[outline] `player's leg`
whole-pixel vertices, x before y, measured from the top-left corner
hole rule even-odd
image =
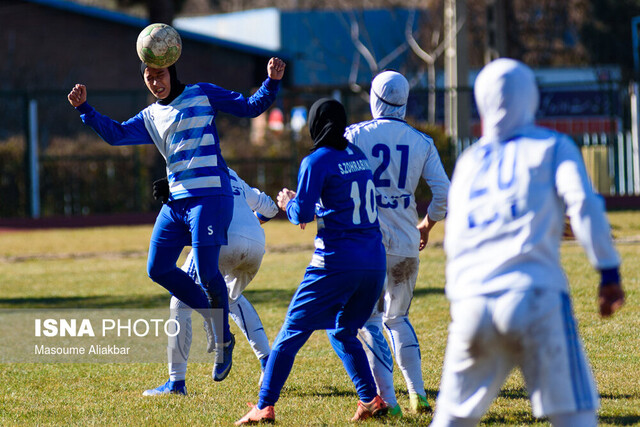
[[[270,350],[269,342],[260,318],[254,307],[242,294],[259,270],[264,254],[264,246],[260,243],[233,233],[229,233],[229,245],[222,247],[219,265],[226,283],[229,299],[229,309],[231,317],[247,339],[254,353],[260,362],[263,373]]]
[[[345,291],[352,287],[352,294],[347,301],[343,309],[338,315],[336,321],[336,328],[328,329],[327,334],[334,349],[342,361],[345,368],[355,386],[361,401],[368,402],[377,396],[377,391],[365,352],[361,343],[357,338],[357,331],[363,326],[377,301],[384,281],[384,272],[373,271],[347,271],[333,280],[340,280]],[[363,282],[370,278],[374,280]]]
[[[345,293],[340,281],[332,279],[340,274],[320,268],[308,267],[302,282],[296,291],[289,305],[283,326],[274,342],[268,359],[263,383],[261,387],[259,409],[275,404],[285,381],[288,376],[296,354],[314,330],[335,328],[336,319],[350,295]]]
[[[226,196],[208,196],[206,197],[192,198],[187,212],[193,250],[193,257],[197,273],[212,310],[211,317],[215,343],[216,360],[214,364],[213,377],[215,381],[222,381],[227,376],[232,364],[232,354],[235,341],[229,329],[228,318],[229,311],[226,285],[218,266],[221,245],[227,244],[227,230],[231,220],[233,208],[233,198]]]
[[[183,247],[179,246],[167,247],[163,246],[159,246],[151,242],[150,244],[148,262],[147,268],[149,277],[155,282],[167,289],[172,295],[183,301],[191,307],[200,311],[207,311],[210,306],[206,296],[201,287],[194,282],[187,274],[176,266],[176,262],[182,251]]]
[[[397,363],[405,380],[410,398],[411,408],[414,412],[425,412],[431,410],[426,398],[422,374],[420,349],[417,336],[408,316],[410,306],[417,278],[419,263],[418,258],[389,256],[387,258],[387,283],[385,291],[385,312],[383,316],[384,324],[390,339]]]
[[[241,294],[237,300],[231,302],[229,308],[232,319],[243,333],[247,339],[254,353],[260,362],[262,371],[265,367],[267,358],[270,352],[270,345],[261,320],[257,312],[251,303]]]
[[[385,270],[371,270],[369,271],[350,271],[344,272],[338,277],[333,277],[334,281],[339,280],[340,286],[346,291],[351,287],[351,293],[342,310],[336,317],[336,328],[327,331],[332,346],[340,358],[346,370],[355,386],[360,400],[356,414],[351,421],[360,421],[372,416],[380,416],[386,414],[389,408],[388,404],[382,401],[378,394],[376,386],[363,346],[357,338],[358,330],[362,328],[370,315],[381,294],[385,276]]]
[[[514,358],[504,350],[504,345],[492,322],[491,298],[478,297],[452,302],[451,307],[451,320],[439,393],[437,399],[435,415],[432,423],[433,427],[475,425],[495,399],[504,381],[515,364]]]
[[[259,395],[258,409],[263,409],[268,406],[273,406],[279,398],[282,389],[291,371],[296,355],[300,349],[312,334],[313,330],[296,330],[290,325],[286,321],[274,341],[272,349],[267,361],[264,378],[261,387]]]
[[[530,396],[534,416],[540,417],[548,416],[554,425],[567,425],[596,426],[595,412],[599,406],[599,399],[594,379],[580,339],[572,310],[569,295],[554,291],[532,290],[524,292],[511,292],[499,299],[496,312],[503,314],[497,318],[498,325],[512,335],[519,338],[522,348],[518,362],[521,367]],[[574,415],[578,419],[592,420],[572,425]],[[554,423],[552,416],[560,413]]]
[[[274,405],[278,400],[283,386],[290,373],[297,353],[312,334],[313,330],[299,330],[291,329],[292,325],[288,324],[286,319],[274,343],[274,346],[268,359],[265,371],[264,380],[261,385],[258,403],[243,417],[234,424],[237,425],[250,424],[275,421],[275,414]]]
[[[371,316],[362,328],[358,332],[358,336],[363,343],[365,352],[376,384],[378,393],[389,406],[391,415],[397,416],[401,416],[402,412],[397,400],[394,388],[393,379],[393,357],[383,332],[382,312],[384,308],[384,299],[382,295],[378,301]]]
[[[164,204],[156,220],[150,241],[147,268],[148,275],[152,280],[165,288],[173,295],[195,309],[205,310],[210,307],[202,288],[198,285],[183,271],[175,265],[183,248],[190,240],[190,236],[186,231],[176,211],[182,207],[182,201],[177,201],[169,204]]]
[[[192,337],[191,320],[191,314],[193,310],[187,305],[176,298],[172,296],[170,304],[170,319],[174,321],[170,323],[168,333],[168,345],[167,349],[168,361],[169,380],[164,384],[154,389],[147,390],[142,394],[145,396],[151,396],[167,394],[187,394],[185,384],[187,368],[187,363],[189,355]]]

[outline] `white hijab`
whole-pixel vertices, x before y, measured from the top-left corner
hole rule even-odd
[[[393,71],[384,71],[376,76],[373,80],[370,95],[370,107],[373,118],[387,117],[391,117],[404,120],[409,92],[409,84],[406,78],[400,73]]]
[[[474,93],[476,102],[482,121],[483,137],[493,140],[503,141],[517,134],[519,129],[524,126],[533,124],[539,101],[539,94],[533,71],[523,63],[512,59],[501,58],[491,62],[483,68],[477,77],[474,86]]]

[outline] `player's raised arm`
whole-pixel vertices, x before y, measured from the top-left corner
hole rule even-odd
[[[70,103],[74,108],[79,106],[86,102],[87,98],[87,90],[85,85],[80,84],[76,84],[67,97]]]
[[[269,60],[267,69],[268,73],[268,77],[274,80],[280,80],[283,78],[284,72],[286,66],[285,62],[280,59],[281,58],[273,57]]]

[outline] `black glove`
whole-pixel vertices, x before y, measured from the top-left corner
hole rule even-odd
[[[168,180],[167,178],[163,178],[153,182],[153,196],[155,200],[159,200],[163,203],[167,203],[170,195]]]

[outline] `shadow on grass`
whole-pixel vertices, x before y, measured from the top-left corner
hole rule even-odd
[[[543,419],[534,418],[530,410],[509,410],[508,414],[497,414],[493,413],[482,418],[481,424],[488,425],[497,424],[497,423],[510,425],[517,424],[521,425],[524,424],[544,423]]]
[[[287,393],[293,396],[304,397],[347,397],[357,399],[358,397],[357,393],[353,390],[349,390],[332,386],[323,386],[322,389],[313,387],[305,388],[300,387],[290,388]]]
[[[616,425],[638,425],[640,422],[640,415],[618,415],[616,416],[601,416],[598,418],[600,423],[604,423]]]
[[[67,296],[47,296],[39,297],[35,296],[11,298],[0,298],[0,308],[84,308],[88,309],[107,308],[145,308],[168,307],[170,299],[169,293],[159,294],[137,296],[125,295]],[[253,304],[269,304],[277,307],[281,306],[287,307],[293,294],[291,289],[276,289],[274,290],[248,290],[243,293]]]
[[[418,288],[414,289],[414,297],[418,297],[430,295],[444,295],[444,288],[440,288],[430,287],[428,288]]]
[[[288,287],[287,289],[248,289],[243,292],[243,295],[253,304],[268,304],[274,307],[288,307],[289,304],[296,290]]]

